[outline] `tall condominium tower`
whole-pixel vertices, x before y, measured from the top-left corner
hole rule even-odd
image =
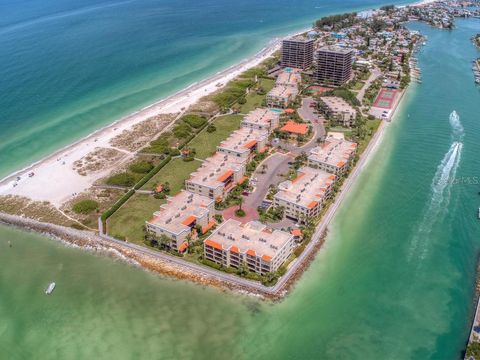
[[[352,71],[353,55],[353,50],[332,46],[326,46],[319,49],[316,54],[316,69],[314,73],[314,78],[317,83],[326,84],[324,85],[340,86],[347,82],[350,79]]]
[[[302,37],[294,37],[289,39],[283,40],[282,45],[282,56],[281,63],[282,67],[289,67],[301,69],[306,69],[310,67],[313,62],[314,44],[314,40]]]

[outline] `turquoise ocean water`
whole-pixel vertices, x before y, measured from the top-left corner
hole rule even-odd
[[[371,7],[380,4],[380,0],[349,0],[340,2],[331,0],[266,0],[262,1],[190,0],[13,0],[0,1],[0,110],[0,178],[31,163],[109,123],[207,77],[252,55],[263,47],[274,37],[288,34],[306,28],[317,18],[324,14]]]
[[[86,358],[205,359],[458,359],[468,333],[476,261],[480,247],[480,224],[476,218],[480,192],[480,89],[474,86],[470,62],[480,55],[469,41],[471,35],[480,31],[480,20],[460,20],[455,31],[439,31],[418,23],[409,25],[427,34],[429,41],[418,56],[424,83],[410,87],[395,121],[389,128],[382,145],[369,163],[331,225],[327,243],[291,294],[280,304],[264,304],[254,299],[176,281],[163,279],[117,260],[68,247],[39,236],[0,226],[0,358],[17,359],[82,359]],[[58,286],[53,296],[46,297],[42,291],[53,278]],[[21,134],[22,126],[34,130],[19,119],[10,134]],[[19,85],[7,96],[30,90]],[[305,11],[302,22],[308,23],[313,15]],[[286,20],[275,29],[288,31]],[[48,13],[51,9],[39,6],[38,13]],[[254,5],[266,11],[269,2]],[[26,73],[28,68],[18,62],[13,62]],[[92,79],[102,78],[102,73],[91,73]],[[32,16],[29,21],[35,22],[44,15]],[[59,19],[69,9],[57,12]],[[49,112],[61,108],[51,105]],[[193,3],[185,2],[184,11]],[[354,8],[360,3],[345,4]],[[2,122],[3,129],[10,128]]]

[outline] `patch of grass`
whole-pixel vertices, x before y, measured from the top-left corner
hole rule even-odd
[[[151,171],[154,167],[154,165],[150,162],[142,160],[140,160],[129,165],[129,170],[134,173],[142,174],[146,174]]]
[[[356,81],[351,87],[351,91],[352,90],[356,91],[361,90],[365,83],[360,81]]]
[[[196,136],[188,145],[189,148],[193,148],[197,151],[195,157],[202,159],[205,159],[213,154],[220,142],[227,138],[232,132],[240,127],[240,124],[243,117],[240,115],[227,115],[214,119],[213,124],[216,129],[214,132],[209,132],[205,129]]]
[[[182,120],[193,128],[197,129],[204,125],[206,122],[207,121],[205,117],[200,116],[192,114],[188,114],[190,115],[186,115],[181,118]]]
[[[180,123],[176,125],[175,125],[173,129],[173,132],[177,139],[184,139],[191,135],[192,131],[189,125],[185,123]]]
[[[106,180],[106,185],[118,186],[131,187],[142,178],[142,175],[134,174],[128,172],[124,172],[122,173],[116,174],[110,177]]]
[[[271,79],[261,79],[259,85],[263,90],[263,94],[259,94],[254,90],[249,94],[245,97],[246,103],[240,106],[240,112],[245,114],[255,109],[256,108],[261,107],[263,101],[266,97],[265,93],[267,93],[273,88],[275,81]]]
[[[171,161],[164,167],[151,179],[142,187],[142,190],[152,190],[155,186],[155,184],[163,184],[167,182],[169,183],[170,191],[170,195],[174,195],[180,191],[184,186],[185,181],[190,175],[193,172],[201,165],[201,162],[197,160],[185,162],[180,158],[176,158]]]
[[[138,244],[143,245],[144,232],[143,229],[145,222],[152,218],[153,213],[158,210],[162,204],[166,202],[166,200],[156,199],[152,196],[143,194],[135,194],[117,211],[108,219],[107,226],[108,234],[122,240],[124,240]]]
[[[98,209],[100,207],[99,206],[98,202],[90,199],[87,199],[79,201],[73,205],[72,209],[75,213],[80,214],[88,214]]]
[[[366,131],[366,136],[364,139],[360,139],[358,143],[357,153],[360,154],[364,151],[374,134],[377,130],[382,120],[376,119],[372,120],[367,120],[365,125]]]

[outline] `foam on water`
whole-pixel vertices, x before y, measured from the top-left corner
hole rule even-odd
[[[462,141],[464,136],[464,130],[463,126],[460,121],[460,118],[458,114],[455,110],[453,110],[449,117],[449,121],[452,128],[452,135],[454,139],[459,139],[457,140]]]
[[[425,259],[431,238],[430,237],[435,224],[443,218],[446,213],[451,196],[451,187],[457,171],[461,158],[463,146],[464,129],[460,121],[460,117],[455,110],[449,115],[449,120],[452,130],[452,135],[453,141],[448,151],[438,166],[431,184],[431,199],[423,214],[422,219],[413,237],[409,255],[409,260],[418,259]]]

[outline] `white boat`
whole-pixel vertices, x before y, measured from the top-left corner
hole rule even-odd
[[[480,207],[478,210],[478,217],[480,220]]]
[[[56,285],[55,282],[51,282],[53,283],[50,283],[48,287],[45,291],[45,294],[50,295],[54,290]]]

